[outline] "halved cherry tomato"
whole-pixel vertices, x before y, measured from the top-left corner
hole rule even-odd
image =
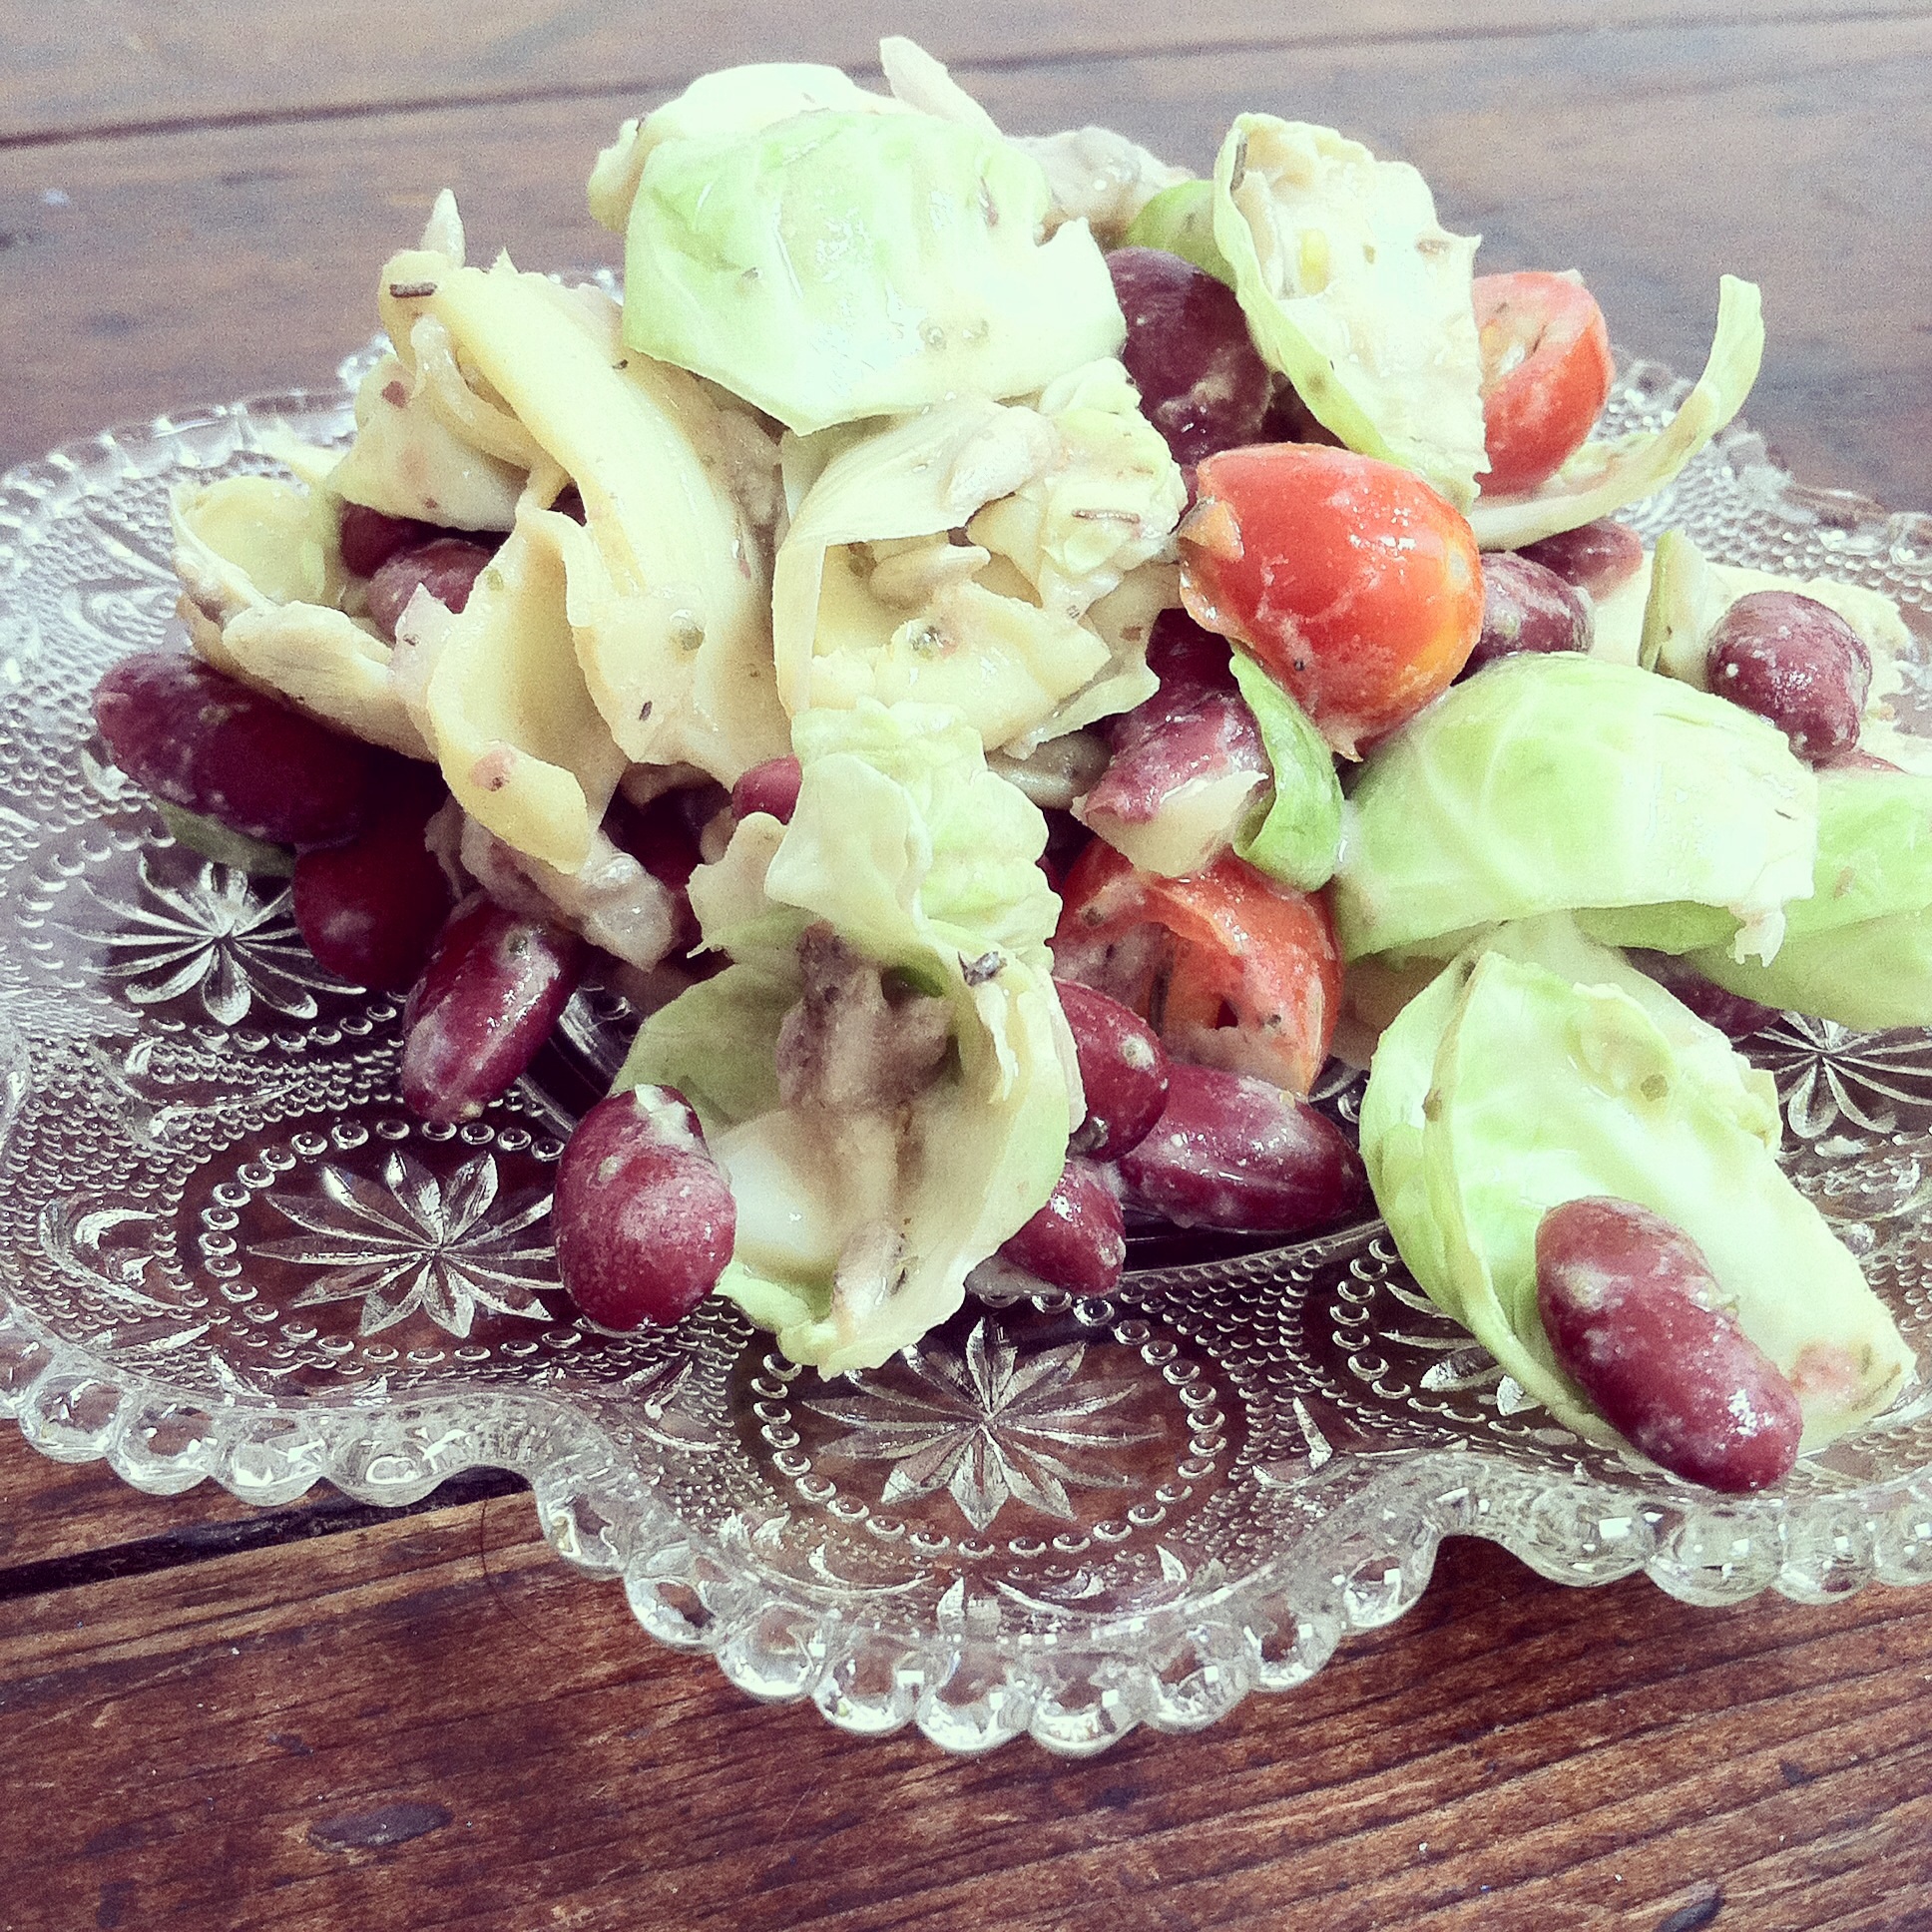
[[[1584,443],[1602,411],[1615,375],[1607,328],[1599,303],[1575,275],[1543,271],[1522,271],[1475,278],[1473,292],[1481,355],[1486,444],[1491,468],[1481,480],[1482,493],[1491,497],[1526,493],[1544,482]]]
[[[1203,460],[1197,472],[1197,504],[1181,526],[1183,600],[1196,621],[1239,643],[1294,697],[1332,747],[1346,756],[1401,723],[1449,686],[1481,634],[1483,585],[1477,547],[1467,521],[1421,478],[1404,469],[1344,449],[1278,443],[1222,452]]]
[[[1307,1094],[1325,1061],[1342,996],[1340,956],[1327,906],[1319,897],[1280,888],[1230,852],[1204,871],[1178,880],[1142,873],[1103,840],[1095,839],[1069,873],[1053,947],[1057,973],[1107,994],[1145,1017],[1177,1058],[1258,1076],[1296,1094]]]

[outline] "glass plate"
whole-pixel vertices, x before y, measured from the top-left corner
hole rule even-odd
[[[424,1127],[396,1102],[397,1004],[332,980],[298,942],[285,891],[173,845],[144,797],[102,763],[87,701],[103,666],[172,628],[167,495],[180,480],[272,467],[258,447],[265,426],[342,441],[358,356],[335,394],[265,397],[103,436],[12,473],[0,491],[0,1236],[18,1271],[0,1294],[0,1409],[52,1457],[106,1460],[138,1488],[169,1494],[211,1477],[246,1500],[280,1505],[324,1477],[357,1498],[401,1504],[473,1464],[522,1471],[558,1554],[623,1584],[640,1623],[662,1642],[707,1653],[753,1696],[810,1699],[838,1726],[880,1734],[912,1721],[943,1747],[975,1750],[1027,1731],[1054,1751],[1092,1752],[1142,1722],[1180,1731],[1310,1677],[1347,1633],[1389,1623],[1418,1598],[1445,1533],[1492,1537],[1549,1577],[1588,1585],[1642,1570],[1690,1603],[1730,1603],[1769,1586],[1807,1602],[1932,1576],[1932,1398],[1921,1385],[1862,1433],[1806,1460],[1775,1495],[1723,1500],[1580,1443],[1525,1397],[1405,1276],[1379,1223],[1269,1252],[1139,1266],[1104,1300],[989,1282],[954,1320],[877,1372],[823,1380],[788,1363],[718,1298],[670,1332],[614,1337],[575,1319],[556,1291],[546,1206],[563,1132],[622,1038],[616,1002],[579,996],[564,1053],[470,1127]],[[1855,1250],[1917,1348],[1928,1346],[1927,1199],[1932,1197],[1932,1043],[1791,1019],[1752,1043],[1784,1099],[1790,1171]],[[1887,589],[1923,631],[1932,583],[1932,520],[1794,486],[1737,427],[1642,513],[1648,533],[1675,522],[1722,558]],[[1613,427],[1661,422],[1686,386],[1642,363],[1619,383]],[[1321,1099],[1347,1120],[1360,1086],[1338,1071]]]

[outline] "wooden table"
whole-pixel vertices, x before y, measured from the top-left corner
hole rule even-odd
[[[1096,1761],[1061,1763],[1026,1743],[955,1762],[911,1734],[861,1743],[800,1708],[755,1708],[713,1670],[646,1641],[615,1588],[582,1581],[549,1556],[516,1483],[482,1471],[396,1516],[323,1495],[268,1513],[202,1491],[164,1502],[29,1451],[9,1428],[0,1449],[0,1932],[91,1927],[849,1928],[1405,1927],[1880,1928],[1932,1925],[1932,1597],[1874,1589],[1839,1605],[1688,1610],[1640,1579],[1584,1593],[1547,1584],[1487,1545],[1449,1545],[1421,1607],[1287,1697],[1255,1697],[1204,1735],[1137,1734]],[[1696,367],[1723,268],[1762,282],[1771,344],[1750,417],[1806,480],[1932,508],[1931,25],[1922,6],[1855,0],[1720,0],[1691,20],[1671,0],[1464,0],[1456,27],[1417,0],[1302,5],[1007,0],[961,9],[661,7],[333,0],[0,2],[0,464],[171,406],[319,380],[370,329],[372,274],[447,183],[462,195],[475,252],[506,244],[526,266],[612,259],[582,208],[586,165],[622,118],[712,66],[777,52],[864,66],[880,29],[915,31],[1016,131],[1095,119],[1203,168],[1230,114],[1252,106],[1331,122],[1424,168],[1451,227],[1485,232],[1487,265],[1584,266],[1624,345]]]

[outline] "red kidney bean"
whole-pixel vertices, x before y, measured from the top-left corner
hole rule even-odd
[[[702,935],[688,896],[691,875],[702,861],[701,839],[705,824],[727,802],[724,788],[708,782],[663,792],[642,807],[619,795],[614,798],[603,825],[607,836],[670,890],[677,907],[678,925],[677,946],[683,950],[697,945]]]
[[[1165,439],[1178,463],[1194,463],[1214,451],[1257,440],[1270,401],[1272,378],[1252,342],[1238,298],[1224,283],[1177,255],[1148,247],[1114,249],[1106,258],[1128,327],[1121,357],[1141,394],[1143,412]]]
[[[552,1213],[560,1279],[581,1312],[605,1327],[629,1331],[645,1323],[668,1325],[677,1322],[712,1290],[732,1255],[736,1212],[727,1180],[705,1145],[696,1116],[681,1094],[668,1088],[640,1087],[599,1102],[581,1121],[560,1162]]]
[[[494,557],[493,549],[464,538],[445,536],[398,551],[387,558],[370,578],[365,595],[368,615],[385,636],[393,640],[400,617],[419,587],[455,614],[464,610],[476,580]]]
[[[1630,962],[1658,982],[1700,1019],[1733,1040],[1745,1039],[1779,1020],[1780,1014],[1774,1009],[1719,988],[1680,957],[1633,948],[1629,953]]]
[[[1538,1305],[1554,1354],[1615,1429],[1665,1469],[1713,1489],[1734,1493],[1759,1489],[1780,1479],[1795,1462],[1802,1420],[1794,1388],[1721,1306],[1721,1293],[1697,1244],[1667,1219],[1628,1201],[1592,1197],[1563,1204],[1543,1215],[1536,1237]]]
[[[760,811],[788,824],[795,808],[802,777],[801,764],[795,756],[786,755],[766,760],[749,768],[734,781],[730,795],[731,809],[738,820]]]
[[[1169,1057],[1155,1033],[1139,1015],[1109,996],[1071,980],[1056,979],[1055,985],[1075,1043],[1087,1109],[1086,1118],[1070,1143],[1073,1154],[1114,1161],[1144,1139],[1165,1109],[1170,1079]]]
[[[1229,642],[1199,624],[1185,611],[1177,608],[1161,612],[1154,621],[1149,637],[1145,661],[1164,687],[1176,681],[1220,691],[1235,692],[1237,688],[1231,671]]]
[[[1873,771],[1898,772],[1904,768],[1893,761],[1854,745],[1850,748],[1820,761],[1818,768],[1840,770],[1852,769]]]
[[[422,972],[454,898],[444,868],[425,843],[425,826],[449,796],[434,768],[411,765],[400,771],[362,831],[344,846],[307,851],[295,861],[291,906],[297,927],[315,958],[332,973],[368,989],[398,991],[408,989]]]
[[[352,835],[363,820],[377,753],[281,703],[177,652],[151,651],[125,659],[108,672],[95,692],[94,715],[109,756],[127,775],[163,799],[207,816],[234,830],[267,842],[301,846],[333,843]]]
[[[1239,696],[1177,680],[1165,683],[1153,698],[1115,722],[1111,762],[1080,803],[1082,816],[1091,826],[1110,819],[1125,825],[1151,823],[1174,794],[1190,783],[1248,771],[1269,780],[1273,775],[1255,719]]]
[[[1484,592],[1483,622],[1479,638],[1466,663],[1465,676],[1505,656],[1527,653],[1588,652],[1593,631],[1590,613],[1578,591],[1555,572],[1519,554],[1502,552],[1485,554],[1482,560]]]
[[[570,998],[581,972],[582,943],[573,933],[517,916],[476,893],[457,907],[438,935],[427,968],[411,994],[403,1017],[402,1096],[411,1110],[431,1122],[452,1123],[473,1119],[524,1072]]]
[[[1642,540],[1634,529],[1612,519],[1602,519],[1524,546],[1517,554],[1550,570],[1566,582],[1600,600],[1639,570],[1644,558]]]
[[[343,503],[338,526],[338,540],[344,567],[354,575],[369,578],[392,556],[406,548],[419,547],[448,534],[435,525],[413,518],[393,516],[358,504]]]
[[[1306,1103],[1259,1078],[1177,1061],[1171,1063],[1168,1105],[1151,1133],[1119,1162],[1129,1206],[1154,1211],[1179,1226],[1303,1235],[1340,1222],[1364,1208],[1369,1194],[1360,1156],[1335,1125]]]
[[[1046,1205],[998,1250],[1007,1260],[1050,1285],[1081,1294],[1104,1294],[1120,1283],[1127,1249],[1122,1205],[1095,1162],[1071,1156]]]
[[[1278,383],[1257,442],[1290,442],[1341,448],[1341,439],[1320,422],[1292,386],[1284,380]]]
[[[1731,605],[1712,633],[1706,645],[1706,674],[1710,689],[1780,727],[1797,755],[1815,764],[1831,761],[1855,745],[1873,671],[1868,648],[1844,620],[1820,603],[1796,592],[1764,591],[1746,594]]]

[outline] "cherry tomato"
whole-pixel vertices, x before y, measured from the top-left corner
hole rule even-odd
[[[1197,472],[1198,502],[1182,525],[1182,598],[1196,621],[1241,644],[1300,704],[1332,747],[1345,756],[1400,724],[1445,689],[1461,670],[1481,631],[1484,592],[1477,545],[1466,521],[1419,476],[1348,450],[1300,444],[1277,444],[1222,452],[1203,460]]]
[[[1095,839],[1069,873],[1053,947],[1057,973],[1108,995],[1145,1017],[1176,1058],[1260,1077],[1295,1094],[1307,1094],[1325,1061],[1341,1000],[1341,960],[1327,907],[1319,897],[1279,887],[1230,852],[1204,871],[1179,880],[1143,873],[1104,841]]]
[[[1603,312],[1587,288],[1572,275],[1541,270],[1476,277],[1473,288],[1481,354],[1486,443],[1491,469],[1480,481],[1485,496],[1504,496],[1529,492],[1549,478],[1584,443],[1605,405],[1615,372]]]

